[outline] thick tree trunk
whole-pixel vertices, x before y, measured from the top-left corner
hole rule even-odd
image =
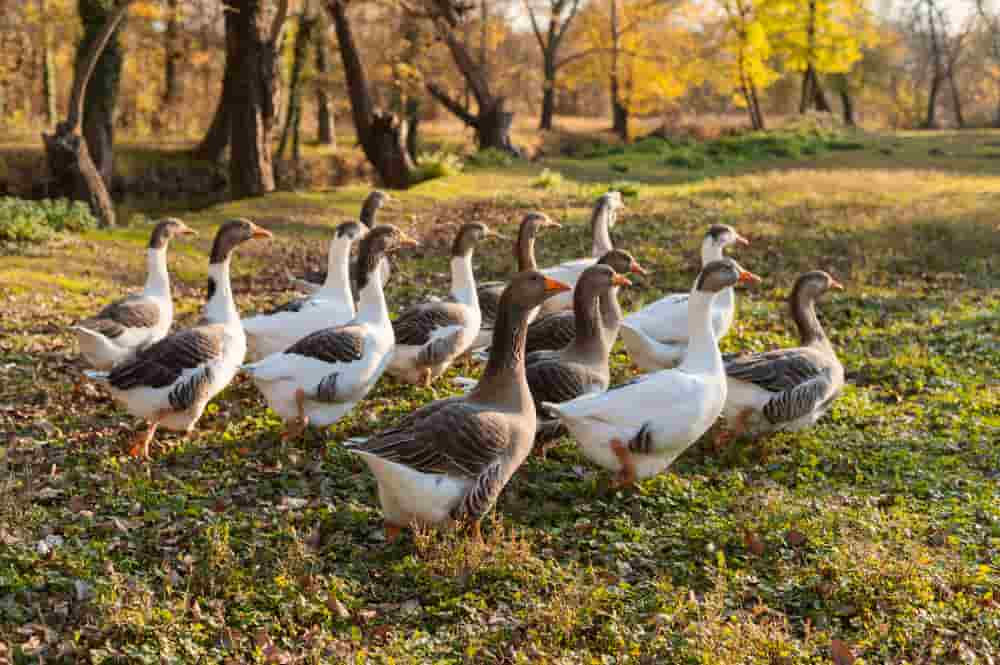
[[[58,120],[57,93],[57,74],[54,59],[53,37],[51,28],[46,24],[43,29],[42,76],[44,109],[47,127],[53,127]],[[44,0],[41,1],[41,8],[44,16],[46,6]]]
[[[343,0],[328,0],[327,7],[335,26],[357,135],[367,158],[385,185],[394,188],[407,188],[412,182],[414,167],[407,149],[407,125],[394,114],[376,110],[373,104],[364,70],[347,15]]]
[[[327,53],[327,45],[324,31],[320,31],[316,45],[316,56],[315,60],[316,68],[318,74],[315,89],[317,112],[317,142],[323,145],[331,145],[335,144],[334,119],[330,111],[328,96],[326,90],[326,76],[328,72]]]
[[[53,181],[50,194],[87,202],[102,227],[112,226],[115,222],[114,208],[105,182],[92,159],[82,128],[85,117],[85,102],[89,83],[93,76],[98,62],[126,14],[130,0],[122,0],[107,16],[103,24],[90,34],[89,46],[78,59],[69,100],[66,120],[58,123],[53,134],[43,134],[47,163]]]
[[[164,34],[164,88],[162,100],[163,110],[169,115],[172,107],[180,97],[180,82],[178,78],[178,64],[182,57],[180,39],[180,23],[178,13],[178,0],[167,0],[167,19]]]
[[[113,139],[114,115],[122,68],[122,53],[118,36],[118,29],[112,35],[97,62],[86,90],[83,117],[83,131],[90,157],[106,188],[110,189],[113,175]],[[84,34],[77,49],[76,68],[80,68],[101,30],[114,13],[115,5],[105,0],[79,0],[78,9],[84,28]]]
[[[192,155],[195,159],[211,162],[220,162],[229,143],[231,128],[230,110],[232,106],[233,89],[235,85],[238,42],[235,27],[230,25],[235,19],[232,11],[226,11],[224,15],[225,27],[225,61],[222,85],[217,106],[210,125],[201,142],[194,149]]]
[[[405,106],[405,116],[407,125],[406,148],[411,160],[417,162],[419,151],[419,128],[421,109],[420,99],[412,96],[407,99]]]
[[[953,110],[955,117],[956,123],[959,129],[964,129],[966,124],[964,118],[963,107],[961,98],[953,68],[949,68],[948,75],[949,86],[951,94]]]
[[[853,101],[847,86],[846,85],[841,87],[839,92],[842,105],[843,121],[846,126],[851,127],[856,127],[856,121],[854,112]]]
[[[544,60],[543,71],[544,78],[543,83],[543,91],[541,112],[539,124],[539,129],[544,131],[552,129],[555,106],[556,74],[556,66],[554,60],[554,54],[544,53],[543,56]]]
[[[228,102],[230,129],[229,185],[233,198],[258,196],[275,190],[275,182],[271,151],[271,141],[278,108],[279,77],[277,65],[280,28],[276,31],[265,15],[261,0],[230,0],[232,21],[227,21],[227,29],[234,29],[237,42],[234,83]],[[283,20],[282,11],[279,7],[279,17]]]
[[[629,137],[629,113],[627,108],[616,98],[612,98],[613,126],[613,132],[624,141],[627,141]]]
[[[812,107],[821,112],[831,112],[831,108],[818,76],[812,65],[809,65],[803,76],[799,113],[803,114]]]
[[[937,102],[940,86],[940,78],[935,75],[932,77],[928,100],[927,112],[924,126],[928,129],[933,129],[937,127],[936,112]]]

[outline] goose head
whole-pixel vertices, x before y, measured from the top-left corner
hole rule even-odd
[[[377,225],[361,238],[359,246],[358,261],[356,265],[358,288],[362,290],[367,283],[369,275],[376,271],[383,256],[392,254],[400,250],[419,246],[419,242],[397,227],[390,225]]]
[[[802,299],[813,301],[817,300],[830,289],[843,290],[844,286],[825,271],[819,270],[813,270],[805,273],[799,276],[796,281],[792,291],[792,297],[797,300]]]
[[[759,283],[762,278],[744,269],[737,263],[731,259],[722,259],[710,263],[703,268],[698,277],[695,284],[695,290],[706,293],[713,294],[741,283]]]
[[[631,273],[633,274],[644,275],[649,274],[634,258],[630,253],[623,250],[616,249],[606,253],[599,259],[598,264],[608,266],[615,272],[621,274]]]
[[[361,223],[370,229],[374,226],[377,214],[380,209],[393,200],[388,194],[380,190],[374,190],[368,196],[363,204],[359,218]]]
[[[463,224],[459,229],[455,237],[452,248],[452,258],[458,258],[470,256],[479,242],[484,239],[491,238],[506,238],[501,234],[492,230],[483,223],[475,222]]]
[[[242,243],[252,239],[269,239],[274,236],[271,232],[246,219],[233,219],[222,224],[217,231],[213,244],[210,257],[210,264],[220,264],[225,262],[230,256],[233,250]]]
[[[546,300],[563,292],[570,291],[571,287],[560,281],[549,278],[537,271],[524,271],[515,275],[510,282],[505,290],[506,301],[511,305],[516,307],[522,311],[526,312],[540,305]]]
[[[151,234],[148,249],[165,249],[170,239],[182,235],[197,235],[197,231],[187,226],[182,220],[175,218],[165,218],[157,223]]]

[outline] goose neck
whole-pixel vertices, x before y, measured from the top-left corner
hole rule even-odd
[[[803,346],[819,344],[829,346],[829,341],[816,313],[814,297],[800,290],[795,290],[790,299],[790,305],[791,313],[799,334],[800,341]]]
[[[223,262],[210,264],[208,271],[208,299],[203,309],[203,318],[210,323],[234,324],[240,321],[238,312],[235,303],[230,278],[230,261],[227,257]]]
[[[470,399],[491,404],[504,405],[520,411],[533,410],[534,407],[526,377],[524,364],[527,331],[530,309],[526,309],[501,301],[498,311],[489,358],[481,379],[472,393]]]
[[[688,344],[686,354],[680,366],[681,370],[694,373],[720,374],[724,372],[721,356],[712,326],[712,306],[716,294],[693,289],[690,295],[688,305]]]
[[[610,234],[610,229],[614,222],[615,213],[610,204],[606,203],[599,204],[593,214],[591,223],[592,229],[592,256],[598,258],[613,250],[614,246]]]
[[[367,324],[390,326],[389,313],[382,286],[382,282],[379,278],[379,269],[377,268],[368,274],[365,286],[361,289],[356,320]]]
[[[331,241],[328,256],[328,266],[326,278],[321,288],[317,294],[320,297],[333,297],[343,302],[352,302],[350,286],[350,255],[351,241],[339,238]]]
[[[166,247],[161,248],[151,248],[147,250],[146,263],[146,269],[147,273],[146,280],[144,287],[144,294],[154,296],[169,296],[170,288],[169,274],[167,266],[166,251]]]
[[[451,260],[451,278],[452,282],[451,291],[452,295],[457,302],[474,307],[478,307],[478,300],[472,263],[472,252],[459,256],[454,256]]]
[[[535,239],[534,231],[528,228],[528,225],[522,225],[518,238],[516,250],[517,250],[517,264],[518,272],[522,272],[532,270],[537,270],[537,264],[534,251]]]
[[[703,241],[701,249],[701,254],[702,268],[712,262],[724,259],[725,257],[722,247],[710,236]]]

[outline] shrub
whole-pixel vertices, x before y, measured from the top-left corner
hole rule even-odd
[[[47,241],[57,232],[79,232],[97,227],[97,223],[86,205],[81,202],[70,202],[65,199],[33,201],[9,197],[0,199],[0,242],[29,243],[39,243]]]
[[[456,154],[441,151],[421,155],[416,171],[415,178],[417,182],[421,182],[438,178],[453,176],[461,173],[463,166],[462,160]]]
[[[543,170],[532,184],[533,187],[541,189],[552,189],[557,188],[563,184],[563,177],[560,172],[551,170],[547,168]]]
[[[664,161],[667,165],[679,168],[684,168],[698,170],[704,169],[708,164],[709,160],[704,153],[690,148],[679,148],[670,152]]]
[[[467,158],[466,163],[473,167],[479,168],[502,167],[510,166],[513,162],[514,158],[510,153],[496,148],[489,148],[477,152]]]

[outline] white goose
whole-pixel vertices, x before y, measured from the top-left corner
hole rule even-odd
[[[229,272],[231,255],[236,246],[252,238],[271,238],[272,234],[249,221],[239,219],[225,222],[217,232],[212,248],[208,273],[208,300],[203,310],[202,320],[195,327],[169,335],[107,372],[88,371],[87,376],[108,384],[113,397],[135,416],[145,419],[149,424],[148,429],[137,434],[130,451],[133,456],[149,457],[149,445],[159,426],[189,433],[201,416],[207,403],[229,384],[244,359],[247,344],[233,296]]]
[[[351,288],[350,269],[350,254],[353,241],[367,231],[360,223],[351,221],[339,224],[330,243],[328,258],[329,265],[325,284],[308,298],[296,300],[270,313],[245,318],[242,322],[247,338],[249,358],[256,360],[283,351],[300,339],[317,330],[339,325],[351,320],[355,314],[355,303]]]
[[[578,259],[541,270],[546,276],[570,285],[574,287],[583,271],[596,263],[603,256],[614,249],[609,230],[615,225],[618,212],[625,207],[620,193],[616,191],[609,191],[597,200],[591,217],[592,247],[591,257]],[[542,304],[539,316],[563,310],[571,310],[573,305],[572,291],[549,299]]]
[[[688,311],[689,293],[669,295],[626,317],[622,323],[621,336],[633,362],[640,370],[647,372],[674,367],[682,360],[688,346]],[[749,245],[748,241],[728,225],[712,225],[706,234],[701,247],[702,266],[724,258],[724,248],[734,243]],[[715,300],[712,310],[712,326],[716,339],[720,340],[727,334],[735,316],[735,296],[732,287],[723,290]]]
[[[740,282],[757,282],[759,278],[743,269],[731,259],[709,263],[701,272],[690,294],[689,350],[679,368],[656,372],[596,396],[587,396],[558,404],[545,402],[544,407],[559,418],[579,443],[583,454],[593,462],[618,474],[618,484],[628,485],[661,472],[682,452],[708,430],[721,413],[726,400],[726,375],[711,323],[713,302],[717,293]]]
[[[451,300],[427,302],[409,307],[393,323],[396,345],[387,373],[407,383],[429,386],[434,379],[442,375],[459,356],[468,351],[478,336],[482,318],[472,264],[472,255],[479,241],[487,237],[504,238],[481,223],[475,222],[463,225],[456,234],[451,253]]]
[[[380,278],[380,266],[384,256],[401,248],[416,246],[417,242],[393,226],[377,226],[361,240],[359,255],[360,304],[357,317],[342,325],[323,328],[304,337],[285,350],[243,367],[251,376],[272,409],[289,424],[285,437],[299,436],[308,425],[326,426],[342,418],[368,393],[382,375],[394,346],[394,337]]]
[[[166,255],[169,240],[176,235],[196,235],[195,231],[178,219],[168,218],[159,222],[152,231],[146,255],[147,277],[142,293],[129,296],[106,306],[95,316],[81,321],[70,328],[77,336],[81,352],[87,362],[96,370],[108,370],[140,350],[164,337],[169,330],[173,319],[173,306]]]

